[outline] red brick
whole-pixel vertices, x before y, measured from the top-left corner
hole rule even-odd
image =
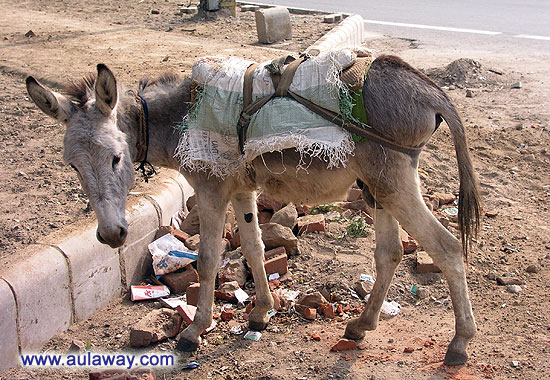
[[[187,303],[190,305],[197,306],[198,304],[198,300],[200,285],[199,283],[194,283],[196,284],[192,284],[187,288],[186,293]]]
[[[404,254],[408,254],[412,253],[417,250],[419,246],[418,245],[416,241],[404,230],[400,228],[400,236],[402,243]]]
[[[285,274],[288,270],[288,259],[286,254],[283,254],[266,261],[264,264],[266,273],[267,275],[275,273],[279,273],[279,275]]]
[[[234,318],[235,313],[233,312],[235,311],[228,309],[230,310],[223,310],[221,314],[221,319],[226,322]]]
[[[415,351],[415,348],[410,346],[404,348],[404,353],[411,353]]]
[[[340,339],[331,349],[331,351],[345,351],[352,350],[357,348],[357,345],[355,341],[347,339]]]
[[[182,323],[182,318],[179,313],[169,309],[158,309],[150,312],[137,323],[133,327],[130,331],[130,345],[133,347],[147,346],[152,343],[164,340],[171,337],[175,337],[180,331]]]
[[[283,246],[279,246],[281,247],[274,248],[265,252],[264,255],[264,257],[266,261],[274,257],[284,254],[286,254],[286,250]]]
[[[191,284],[199,281],[198,273],[191,265],[187,265],[185,271],[181,272],[175,272],[164,275],[160,280],[165,284],[171,289],[172,293],[179,294],[184,293]]]
[[[271,212],[267,211],[262,211],[258,213],[258,223],[261,224],[267,223],[270,222],[271,219],[273,214]]]
[[[193,321],[196,313],[196,306],[188,304],[186,305],[181,305],[176,308],[176,309],[183,319],[183,320],[188,326]]]
[[[189,237],[190,239],[190,235],[172,226],[163,226],[159,227],[155,236],[155,240],[169,233],[176,237],[176,238],[184,243]]]
[[[317,309],[306,307],[305,306],[302,310],[302,314],[305,319],[311,320],[315,320],[317,315],[316,310]]]
[[[309,215],[303,216],[298,218],[297,222],[299,234],[310,232],[319,231],[326,231],[325,224],[325,218],[323,214],[317,214],[315,215]]]
[[[351,202],[357,201],[358,200],[362,198],[362,192],[360,189],[354,188],[350,188],[347,193],[346,201]]]
[[[185,246],[190,249],[194,251],[196,251],[199,249],[200,241],[200,236],[199,234],[195,234],[187,239],[185,242]]]
[[[321,341],[321,336],[319,334],[315,333],[314,332],[311,336],[311,339],[315,341]]]
[[[336,308],[335,314],[336,313],[338,315],[342,315],[343,313],[343,308],[342,304],[338,304]]]
[[[432,259],[427,253],[423,251],[418,251],[416,257],[417,265],[416,267],[417,273],[434,273],[441,272],[441,270],[434,264]]]
[[[322,304],[320,307],[322,313],[325,318],[334,319],[335,317],[335,311],[334,306],[330,303],[325,303],[327,304]]]
[[[232,237],[230,240],[231,246],[233,249],[237,249],[241,245],[240,238],[240,233],[237,227],[233,232]]]
[[[280,202],[269,198],[267,197],[263,194],[261,194],[257,199],[257,203],[258,209],[259,211],[263,211],[265,209],[272,210],[275,212],[279,210],[283,207],[283,203]]]
[[[153,370],[149,369],[136,369],[131,371],[121,370],[107,370],[89,373],[89,380],[155,380],[155,376]]]
[[[225,301],[233,302],[236,301],[235,295],[235,291],[240,288],[239,284],[235,281],[231,281],[221,284],[219,287],[214,293],[216,298]]]

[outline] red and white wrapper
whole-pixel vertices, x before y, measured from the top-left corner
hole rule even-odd
[[[168,296],[171,293],[168,287],[164,285],[159,286],[157,285],[148,285],[146,286],[131,286],[131,300],[134,301],[155,299]]]

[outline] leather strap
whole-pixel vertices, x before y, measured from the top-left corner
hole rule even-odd
[[[293,61],[289,64],[287,66],[284,70],[275,92],[275,96],[280,97],[287,96],[288,90],[291,84],[295,74],[299,66],[305,59],[305,57],[301,57]]]
[[[288,94],[295,100],[316,114],[322,117],[330,122],[339,126],[354,134],[367,138],[370,141],[381,145],[393,150],[413,156],[417,155],[422,151],[424,144],[416,147],[410,147],[401,145],[380,135],[372,130],[367,130],[362,126],[350,120],[345,120],[338,114],[317,105],[289,90]]]

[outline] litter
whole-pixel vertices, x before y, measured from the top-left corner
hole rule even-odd
[[[401,305],[395,301],[391,301],[391,302],[384,301],[382,305],[380,311],[381,309],[382,316],[384,316],[388,318],[391,318],[395,316],[399,313],[401,309]],[[365,300],[368,300],[370,296],[370,294],[366,296]]]
[[[185,367],[184,365],[183,370],[190,370],[198,368],[200,365],[199,363],[195,362],[189,362]]]
[[[274,309],[272,309],[268,311],[267,314],[267,315],[269,319],[273,317],[273,316],[277,314],[277,311]]]
[[[243,338],[247,340],[255,341],[255,342],[259,341],[262,335],[260,332],[256,331],[248,331],[244,336]]]
[[[410,291],[412,294],[417,295],[418,289],[419,289],[417,285],[412,285]]]
[[[270,281],[275,280],[280,278],[280,277],[279,273],[273,273],[269,275],[268,280]]]
[[[231,327],[230,332],[235,335],[239,335],[243,333],[243,327],[239,325]]]
[[[249,296],[245,291],[240,288],[236,290],[234,294],[237,299],[239,303],[244,303],[249,297]]]
[[[296,290],[293,291],[288,289],[286,289],[281,292],[282,299],[283,298],[287,301],[293,301],[297,298],[300,293],[300,291]]]
[[[361,274],[360,277],[360,281],[367,281],[373,283],[375,282],[375,280],[372,276],[365,274]]]
[[[179,306],[186,304],[186,299],[185,295],[180,297],[166,298],[162,298],[159,300],[162,305],[175,309]]]
[[[173,272],[183,267],[192,262],[197,260],[198,255],[197,253],[186,248],[183,242],[179,240],[171,234],[167,234],[149,244],[148,247],[153,259],[153,269],[156,277]]]
[[[146,300],[155,299],[163,297],[170,295],[170,291],[168,287],[164,285],[160,286],[156,285],[138,286],[131,285],[131,301]]]
[[[458,216],[458,209],[455,207],[449,207],[451,208],[447,208],[441,211],[443,212],[443,213],[450,217],[454,217]]]

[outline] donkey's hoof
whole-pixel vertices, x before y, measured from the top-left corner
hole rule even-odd
[[[353,320],[349,322],[348,321],[344,335],[344,337],[349,339],[356,340],[360,340],[364,338],[365,336],[365,331],[359,328],[358,326],[358,322],[357,320]]]
[[[266,329],[268,324],[268,322],[258,322],[250,320],[249,321],[249,327],[251,330],[258,331],[262,331]]]
[[[199,342],[192,342],[187,340],[183,338],[180,338],[176,346],[176,349],[183,352],[193,352],[197,350],[199,346]]]
[[[446,353],[445,358],[443,363],[446,365],[451,366],[456,366],[465,364],[468,358],[467,354],[461,352],[448,350]]]

